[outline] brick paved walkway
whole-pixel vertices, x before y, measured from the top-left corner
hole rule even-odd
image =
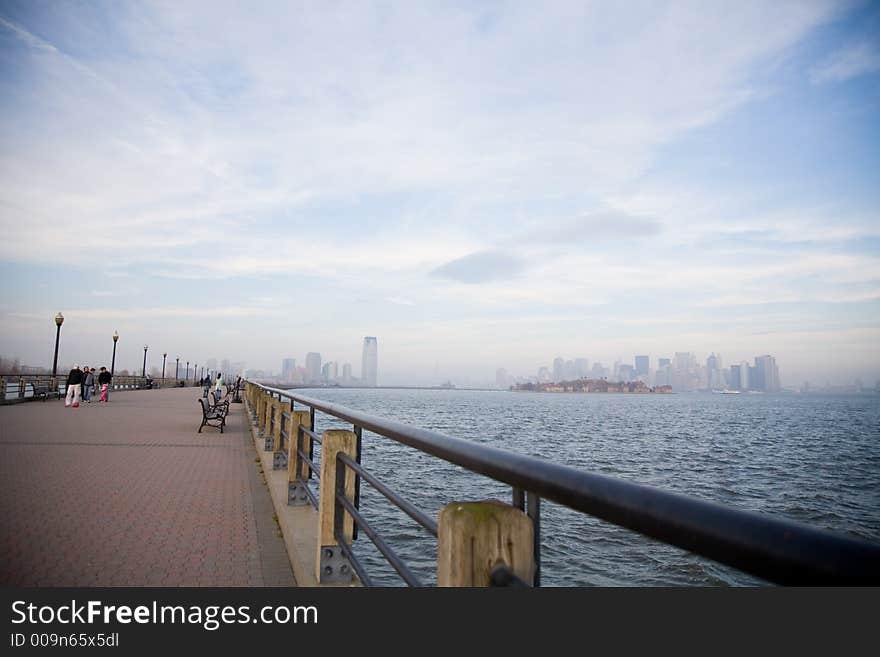
[[[273,511],[241,405],[233,403],[224,434],[209,426],[196,433],[202,415],[197,402],[201,388],[114,392],[108,404],[93,403],[66,409],[62,401],[30,402],[0,408],[0,586],[294,586],[286,551],[272,515]]]

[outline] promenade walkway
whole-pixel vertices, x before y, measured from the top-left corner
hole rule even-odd
[[[62,401],[32,402],[0,407],[0,586],[291,586],[295,584],[242,406],[232,403],[224,435],[207,426],[199,435],[201,388],[169,389],[114,392],[109,403],[66,408]]]

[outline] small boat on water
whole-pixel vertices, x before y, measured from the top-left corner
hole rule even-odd
[[[725,389],[723,390],[713,390],[714,393],[721,394],[740,394],[741,390],[735,390]]]

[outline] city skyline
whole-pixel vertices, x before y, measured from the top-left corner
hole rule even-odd
[[[120,332],[116,366],[139,372],[146,344],[149,368],[163,351],[195,361],[219,353],[259,370],[276,370],[294,344],[362,368],[364,335],[382,339],[380,383],[494,382],[496,369],[534,374],[561,353],[634,366],[633,355],[722,354],[726,363],[752,362],[755,355],[774,354],[786,386],[880,380],[880,43],[880,6],[873,2],[795,2],[621,5],[572,1],[537,10],[526,5],[274,5],[214,7],[212,3],[3,3],[0,7],[0,139],[0,355],[36,366],[51,365],[57,311],[64,312],[59,361],[109,365],[114,329]]]

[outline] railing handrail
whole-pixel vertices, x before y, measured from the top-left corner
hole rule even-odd
[[[855,584],[880,582],[880,544],[844,536],[788,520],[771,517],[628,481],[567,466],[430,431],[318,399],[251,382],[263,390],[284,397],[475,472],[571,508],[780,584]]]

